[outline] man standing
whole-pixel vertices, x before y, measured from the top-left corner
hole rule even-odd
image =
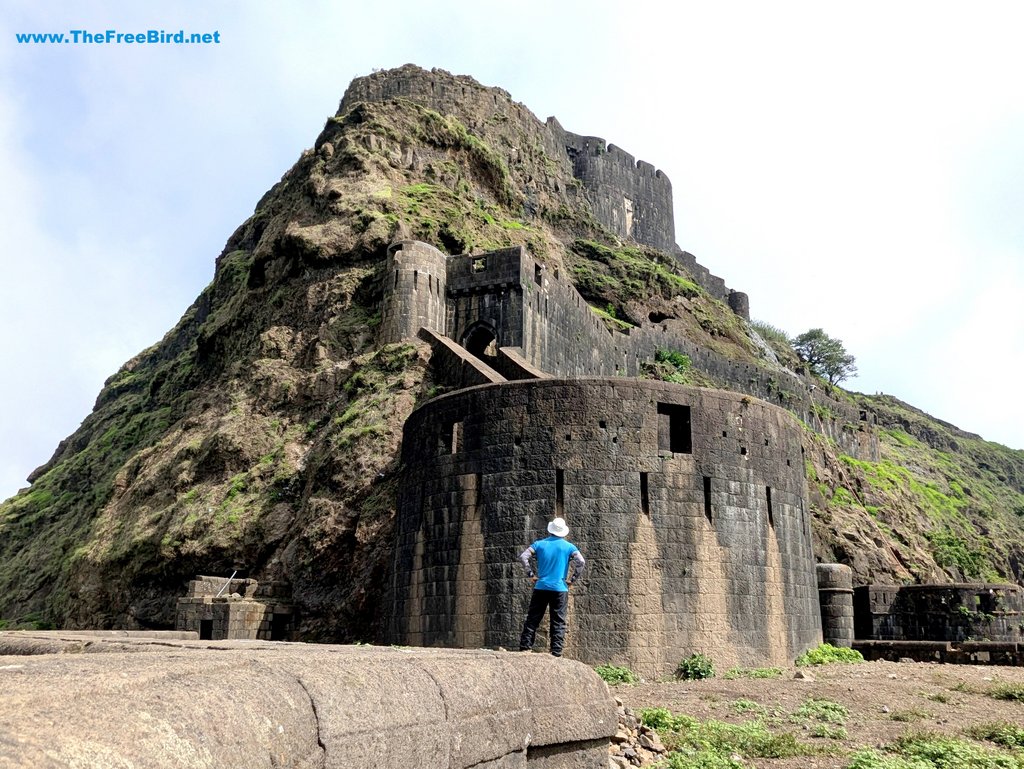
[[[586,562],[579,550],[565,538],[570,531],[563,518],[558,517],[548,524],[547,530],[551,536],[535,542],[520,554],[519,559],[526,571],[527,576],[533,580],[534,587],[528,612],[520,640],[520,651],[529,651],[533,647],[536,632],[546,609],[550,609],[550,653],[556,657],[561,657],[565,639],[569,587],[580,579]],[[572,578],[567,581],[570,558],[575,566]],[[537,570],[531,569],[530,556],[536,556]]]

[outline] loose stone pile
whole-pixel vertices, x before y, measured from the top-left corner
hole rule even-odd
[[[642,724],[632,710],[625,707],[620,699],[616,697],[618,728],[609,748],[609,769],[624,769],[651,765],[661,758],[666,750],[655,730]]]

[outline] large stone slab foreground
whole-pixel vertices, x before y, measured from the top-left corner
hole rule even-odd
[[[604,682],[587,665],[546,655],[478,650],[446,650],[232,641],[206,642],[162,638],[159,645],[141,642],[131,652],[108,645],[102,654],[32,653],[26,644],[22,653],[0,657],[0,767],[138,769],[180,767],[212,769],[317,768],[515,769],[607,767],[607,739],[616,731],[616,706]],[[118,645],[132,645],[133,638],[118,638]],[[12,649],[11,633],[0,633]]]

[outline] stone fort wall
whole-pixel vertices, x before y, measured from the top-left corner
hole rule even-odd
[[[858,639],[885,641],[946,641],[951,642],[978,641],[1024,643],[1024,590],[1013,584],[962,583],[958,584],[885,585],[866,585],[854,589],[854,610],[856,635]]]
[[[645,323],[624,333],[610,330],[576,290],[570,278],[557,268],[536,262],[523,246],[483,254],[448,257],[427,244],[407,240],[389,249],[379,342],[387,343],[415,337],[421,324],[465,346],[476,333],[492,336],[497,347],[518,348],[530,364],[556,377],[640,376],[644,362],[651,360],[659,349],[675,349],[689,356],[694,366],[729,388],[781,406],[818,431],[834,440],[843,452],[863,460],[878,461],[877,435],[870,415],[782,370],[773,371],[748,363],[734,361],[688,340],[682,325],[671,319],[658,323]]]
[[[672,183],[662,171],[598,137],[578,135],[564,129],[553,116],[543,123],[528,109],[500,88],[483,86],[471,77],[457,76],[438,68],[428,71],[410,64],[402,67],[354,79],[343,96],[337,115],[343,115],[358,103],[404,99],[459,119],[471,132],[498,131],[492,119],[501,114],[508,139],[491,147],[502,155],[511,169],[521,165],[525,146],[541,148],[557,170],[548,178],[531,180],[530,185],[543,185],[548,193],[572,205],[578,202],[573,187],[560,185],[556,179],[578,179],[596,220],[617,236],[656,248],[675,256],[711,295],[727,303],[744,317],[749,317],[746,295],[728,288],[723,280],[698,263],[693,255],[680,250],[675,240]],[[528,201],[534,197],[529,188],[525,190]]]
[[[475,647],[516,645],[531,587],[516,559],[555,514],[565,517],[589,565],[581,590],[572,594],[566,655],[588,663],[624,663],[646,676],[668,673],[681,658],[700,650],[724,664],[784,664],[822,639],[799,425],[790,414],[769,404],[736,394],[651,381],[608,378],[579,380],[532,380],[469,388],[432,400],[413,413],[405,425],[393,581],[389,591],[386,634],[389,643]]]

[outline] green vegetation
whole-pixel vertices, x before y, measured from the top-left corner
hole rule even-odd
[[[618,307],[629,301],[649,299],[654,294],[669,299],[677,295],[694,297],[704,292],[696,283],[674,271],[671,265],[662,264],[660,252],[643,246],[624,246],[612,247],[590,240],[577,239],[571,246],[571,252],[582,259],[574,260],[571,267],[577,288],[588,301],[603,299],[601,304],[610,303]]]
[[[642,367],[642,373],[646,378],[683,384],[692,384],[691,369],[692,365],[690,357],[676,350],[658,349],[655,354],[655,359],[653,363],[645,363]]]
[[[753,701],[746,699],[740,699],[730,703],[730,708],[739,715],[751,713],[759,717],[767,716],[767,707]]]
[[[634,684],[639,682],[639,677],[627,667],[607,664],[594,667],[597,674],[607,683],[611,685],[626,684]]]
[[[809,746],[800,743],[792,733],[773,734],[760,720],[731,724],[716,720],[701,722],[687,715],[675,715],[663,707],[640,710],[641,723],[657,730],[669,752],[666,758],[666,766],[672,769],[707,769],[711,767],[729,767],[733,769],[744,769],[742,758],[785,758],[811,754],[818,752]]]
[[[841,704],[830,700],[823,699],[807,698],[791,716],[791,721],[795,723],[804,723],[815,721],[822,723],[838,725],[844,725],[849,714],[848,709]]]
[[[807,363],[810,372],[827,380],[830,385],[834,386],[857,373],[854,357],[847,352],[842,342],[829,336],[821,328],[814,328],[792,339],[792,347],[801,360]]]
[[[1024,702],[1024,684],[1012,683],[1001,683],[995,685],[985,693],[989,696],[995,699],[1020,702]]]
[[[992,742],[1003,747],[1014,749],[1024,748],[1024,727],[1006,722],[995,722],[974,726],[966,730],[967,735],[974,739]]]
[[[779,678],[783,675],[783,670],[777,667],[761,668],[747,668],[735,667],[728,670],[723,676],[724,679],[731,680],[742,678],[762,679]]]
[[[771,324],[753,319],[750,324],[752,328],[769,346],[782,364],[793,370],[799,363],[799,359],[788,335],[781,329]]]
[[[798,666],[808,666],[839,663],[857,663],[865,661],[861,653],[849,648],[837,647],[827,643],[823,643],[814,649],[809,650],[798,657],[794,663]]]
[[[705,679],[714,677],[715,673],[712,660],[708,657],[701,653],[694,653],[689,657],[679,662],[675,672],[675,677],[684,680],[692,680]]]

